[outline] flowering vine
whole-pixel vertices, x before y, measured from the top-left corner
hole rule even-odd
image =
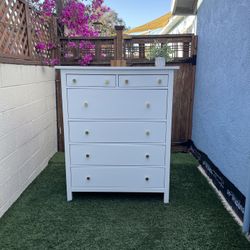
[[[63,35],[69,38],[63,54],[64,58],[70,58],[74,56],[74,50],[78,49],[77,50],[79,54],[78,62],[82,65],[87,65],[93,60],[94,54],[95,45],[89,41],[82,41],[77,43],[70,39],[80,37],[95,37],[99,36],[99,32],[95,28],[93,24],[101,18],[103,14],[109,11],[108,7],[104,6],[104,0],[94,0],[90,1],[82,0],[68,0],[65,4],[59,16],[57,14],[57,19],[60,26],[64,27],[64,31]],[[52,41],[40,41],[41,28],[52,16],[56,15],[56,0],[43,0],[42,2],[39,0],[31,0],[34,8],[38,10],[40,14],[39,19],[40,25],[35,29],[35,33],[37,37],[38,41],[35,46],[36,50],[40,55],[44,56],[44,63],[51,65],[55,65],[59,63],[59,59],[57,58],[48,59],[48,54],[53,50],[59,46],[59,45]]]

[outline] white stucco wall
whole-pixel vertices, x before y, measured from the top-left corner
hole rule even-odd
[[[54,69],[49,67],[0,64],[0,218],[26,188],[46,166],[50,158],[57,151],[56,126],[55,84],[55,76]]]
[[[249,174],[250,146],[249,148],[250,132],[250,68],[249,64],[250,52],[250,35],[249,31],[250,23],[250,2],[247,0],[238,1],[230,0],[204,0],[201,5],[198,11],[198,22],[197,26],[198,40],[198,49],[196,73],[196,79],[193,120],[193,140],[196,146],[205,153],[228,179],[246,196],[248,196]]]

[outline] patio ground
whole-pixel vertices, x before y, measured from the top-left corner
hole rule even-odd
[[[171,200],[169,205],[164,205],[162,194],[76,194],[72,202],[66,202],[64,160],[63,154],[57,153],[51,160],[48,167],[42,173],[29,187],[12,207],[0,220],[0,249],[61,249],[103,249],[107,250],[136,249],[150,250],[161,249],[227,249],[250,249],[250,244],[241,233],[240,228],[226,211],[214,192],[196,168],[197,163],[191,155],[185,154],[173,154],[171,169]]]

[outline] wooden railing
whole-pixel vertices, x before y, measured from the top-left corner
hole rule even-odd
[[[114,37],[96,37],[94,38],[60,38],[60,61],[61,65],[79,65],[79,61],[81,58],[83,54],[87,54],[89,53],[93,55],[93,60],[90,65],[109,65],[111,60],[112,60],[116,57],[115,56]],[[89,42],[94,45],[94,49],[80,49],[80,44],[82,41],[87,42]],[[75,47],[69,48],[68,44],[72,41],[75,45]]]
[[[117,35],[112,37],[107,37],[87,38],[83,37],[73,38],[60,38],[60,45],[61,65],[78,65],[81,56],[88,53],[93,55],[93,59],[90,65],[110,65],[111,60],[126,60],[127,65],[149,65],[154,63],[149,57],[152,46],[156,43],[160,45],[167,44],[171,49],[170,59],[168,60],[168,64],[183,63],[189,63],[195,61],[195,37],[193,34],[175,35],[161,35],[133,36],[123,35],[121,29],[117,29]],[[94,45],[91,49],[79,49],[79,45],[82,41],[89,42]],[[68,43],[70,42],[74,42],[76,48],[69,48]],[[70,54],[70,57],[66,56]]]
[[[54,52],[52,51],[45,54],[38,53],[36,50],[36,45],[38,41],[49,42],[54,42],[56,38],[56,20],[54,17],[50,18],[42,24],[39,20],[39,13],[35,10],[24,0],[0,0],[0,62],[30,64],[42,63],[41,62],[44,58],[48,58],[52,57]],[[39,36],[35,33],[40,29]]]
[[[186,35],[157,35],[139,36],[135,36],[125,37],[124,42],[124,52],[123,56],[126,61],[131,65],[138,64],[146,64],[153,63],[153,61],[149,59],[149,55],[152,47],[155,43],[162,44],[166,44],[170,47],[171,51],[170,58],[168,63],[183,63],[191,61],[193,58],[193,48],[192,48],[194,36],[193,34],[188,34]]]

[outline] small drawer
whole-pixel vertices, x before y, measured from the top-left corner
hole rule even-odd
[[[115,85],[116,80],[115,75],[82,75],[68,74],[67,77],[67,85],[73,87],[80,87],[78,86],[87,87],[115,87],[116,83]]]
[[[161,143],[165,143],[166,123],[164,122],[113,122],[109,121],[93,122],[87,122],[69,122],[69,136],[71,142],[99,142],[103,143],[107,142],[132,143],[140,142],[145,143],[156,142]]]
[[[147,75],[143,74],[145,75],[119,75],[119,87],[167,87],[168,85],[168,76],[167,74],[157,75]]]
[[[113,165],[148,165],[161,166],[165,164],[165,145],[151,145],[129,144],[89,144],[70,145],[70,156],[72,165]]]
[[[68,103],[68,112],[69,118],[84,119],[162,119],[166,120],[167,114],[167,90],[150,90],[112,89],[88,89],[70,88],[67,93]]]
[[[131,168],[121,167],[117,168],[105,167],[93,167],[89,168],[72,168],[71,171],[72,176],[71,177],[72,187],[116,187],[139,188],[164,188],[164,180],[165,172],[164,168],[137,168],[139,167]]]

